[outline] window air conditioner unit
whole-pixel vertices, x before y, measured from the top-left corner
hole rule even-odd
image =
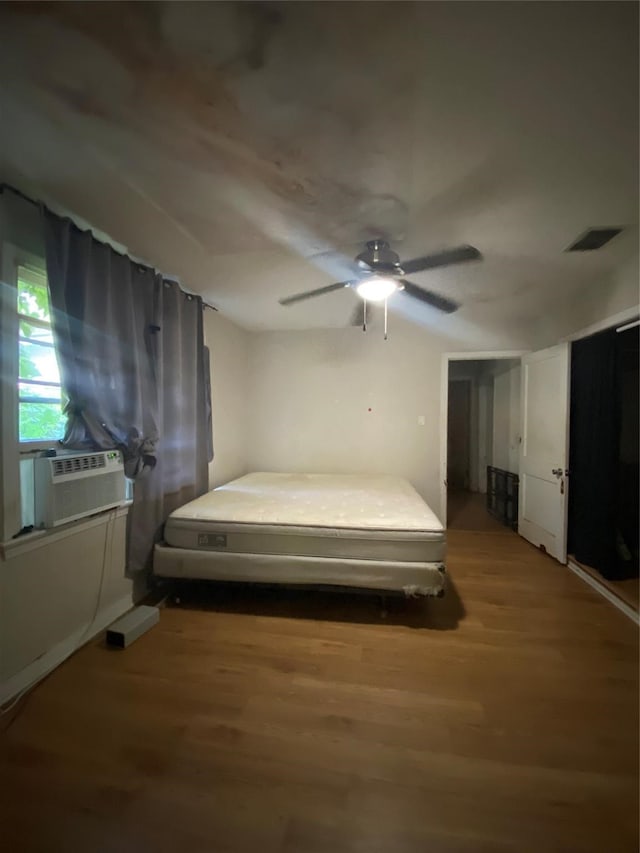
[[[51,528],[122,504],[128,497],[123,461],[119,451],[106,451],[50,457],[42,457],[34,459],[35,527]]]

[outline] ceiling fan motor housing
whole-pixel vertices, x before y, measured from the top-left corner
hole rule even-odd
[[[379,239],[366,242],[367,249],[356,257],[356,260],[363,269],[395,275],[405,275],[400,263],[399,257],[395,252],[391,250],[387,242]]]
[[[292,295],[280,300],[281,305],[291,305],[304,300],[347,288],[354,288],[364,300],[384,300],[400,289],[408,296],[445,313],[451,313],[459,309],[459,304],[453,300],[406,280],[404,276],[412,273],[441,268],[470,261],[480,260],[482,256],[478,249],[469,245],[464,245],[442,250],[406,261],[401,266],[399,257],[389,246],[387,242],[381,239],[367,241],[366,250],[356,256],[357,269],[350,265],[352,273],[349,279]]]

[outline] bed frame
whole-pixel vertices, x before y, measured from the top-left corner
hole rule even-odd
[[[400,593],[408,597],[444,595],[446,572],[444,562],[445,535],[441,524],[407,481],[392,477],[312,475],[250,474],[215,490],[171,514],[164,537],[174,540],[155,545],[153,573],[166,578],[276,584],[368,590],[383,593]],[[278,505],[280,491],[284,497]]]

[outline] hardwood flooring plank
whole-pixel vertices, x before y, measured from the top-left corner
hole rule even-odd
[[[0,736],[0,823],[6,848],[32,853],[68,853],[85,848],[100,853],[242,853],[540,853],[636,853],[638,846],[638,628],[569,572],[510,532],[452,531],[449,536],[449,590],[444,599],[431,601],[390,600],[386,620],[375,598],[299,591],[197,585],[180,589],[181,604],[164,608],[159,624],[125,651],[113,652],[97,639],[67,661],[5,718]]]

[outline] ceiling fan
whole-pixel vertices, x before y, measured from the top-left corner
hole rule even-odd
[[[403,277],[408,274],[449,266],[482,258],[481,252],[473,246],[465,245],[441,251],[402,262],[386,241],[376,238],[366,243],[366,249],[349,264],[352,275],[349,279],[312,290],[294,294],[279,300],[281,305],[286,306],[308,299],[345,288],[353,288],[364,301],[364,308],[356,311],[357,316],[363,316],[363,327],[366,331],[366,305],[368,301],[385,303],[385,337],[386,333],[386,300],[399,291],[436,309],[450,314],[461,306],[453,300],[423,288]]]

